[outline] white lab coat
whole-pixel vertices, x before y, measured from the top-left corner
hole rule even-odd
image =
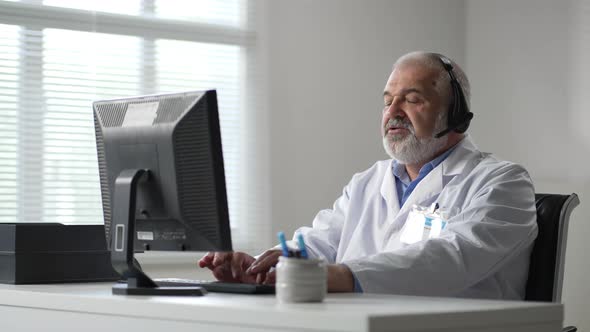
[[[536,214],[533,185],[527,171],[517,164],[500,160],[491,154],[480,152],[467,135],[451,154],[419,183],[400,210],[391,160],[379,161],[366,171],[355,174],[332,209],[320,211],[313,221],[313,227],[304,227],[297,230],[304,235],[310,256],[325,258],[328,262],[346,264],[358,280],[364,292],[440,296],[510,299],[523,299],[528,272],[530,251],[537,234]],[[442,210],[452,211],[447,225],[438,238],[426,239],[410,245],[400,242],[401,231],[413,205],[428,206],[437,201]]]

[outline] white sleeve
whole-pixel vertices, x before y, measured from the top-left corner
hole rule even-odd
[[[450,219],[447,227],[441,233],[439,238],[427,240],[403,247],[399,250],[379,253],[368,257],[343,262],[351,269],[365,292],[441,296],[450,296],[474,285],[498,271],[504,264],[517,255],[522,255],[525,250],[529,250],[537,234],[536,213],[534,197],[534,189],[526,171],[520,167],[508,167],[508,169],[497,170],[477,192],[458,215]]]
[[[307,250],[310,257],[323,258],[329,263],[335,262],[345,218],[347,213],[350,199],[349,194],[349,185],[344,188],[343,193],[335,202],[332,209],[320,210],[313,220],[312,227],[301,227],[295,231],[295,235],[301,233],[305,240]],[[293,241],[296,241],[295,236]]]

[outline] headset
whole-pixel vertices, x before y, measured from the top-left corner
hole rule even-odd
[[[447,128],[434,136],[435,138],[439,138],[447,134],[452,131],[459,133],[463,133],[467,130],[474,115],[469,109],[463,90],[459,82],[456,78],[453,72],[453,66],[451,60],[440,54],[435,54],[441,62],[444,68],[449,74],[452,92],[452,98],[448,113]]]

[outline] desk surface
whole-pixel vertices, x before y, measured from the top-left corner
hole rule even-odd
[[[484,328],[488,331],[541,331],[559,331],[563,318],[563,308],[562,304],[460,299],[362,294],[329,294],[324,303],[298,304],[278,304],[273,295],[243,295],[210,293],[202,297],[157,297],[117,296],[111,294],[111,283],[96,283],[90,284],[42,285],[0,285],[0,321],[16,323],[23,318],[17,315],[30,315],[43,311],[48,318],[43,324],[59,324],[63,319],[51,319],[50,312],[68,315],[73,320],[62,322],[63,326],[53,326],[67,331],[65,327],[83,324],[93,316],[102,318],[107,327],[109,318],[131,319],[133,324],[143,331],[161,330],[163,323],[183,323],[173,328],[189,331],[196,326],[208,326],[224,331],[284,330],[329,331],[473,331]],[[100,320],[96,320],[96,330],[100,330]],[[118,329],[110,323],[112,332]],[[127,325],[116,323],[122,328]],[[94,325],[88,321],[86,325]]]

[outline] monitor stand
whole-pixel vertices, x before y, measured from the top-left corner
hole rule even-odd
[[[114,285],[112,289],[113,294],[122,295],[147,295],[200,296],[206,294],[206,290],[201,287],[160,287],[133,263],[134,259],[135,210],[137,187],[140,180],[149,177],[149,170],[139,169],[128,169],[122,171],[116,179],[114,187],[113,210],[111,229],[111,260],[113,267],[122,277],[127,279],[127,283],[119,283]]]

